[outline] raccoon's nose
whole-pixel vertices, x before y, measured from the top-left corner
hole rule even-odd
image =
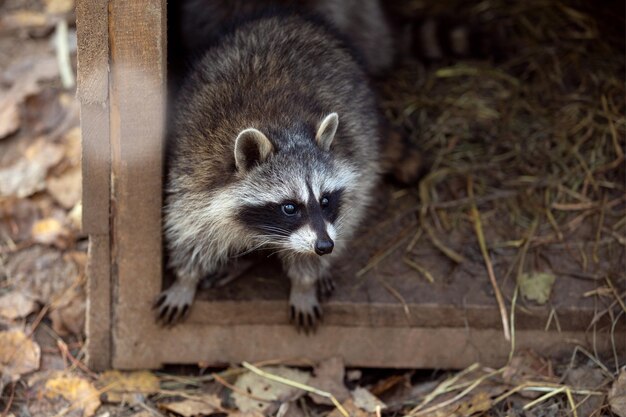
[[[322,255],[329,254],[331,253],[334,247],[334,244],[332,240],[328,239],[323,239],[325,240],[317,240],[315,244],[315,251],[318,255]]]

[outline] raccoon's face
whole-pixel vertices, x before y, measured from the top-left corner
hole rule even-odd
[[[341,217],[344,211],[346,190],[355,175],[351,169],[333,158],[330,148],[338,123],[337,115],[333,113],[321,121],[316,137],[316,143],[303,137],[297,146],[274,153],[274,147],[264,134],[254,129],[248,129],[242,132],[237,139],[235,155],[237,167],[242,176],[238,198],[240,203],[236,217],[241,224],[256,235],[255,242],[260,247],[265,246],[274,250],[309,255],[326,255],[333,251],[341,232]]]

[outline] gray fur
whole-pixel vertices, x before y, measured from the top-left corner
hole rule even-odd
[[[379,175],[379,128],[374,98],[364,72],[346,47],[325,28],[296,16],[275,16],[247,22],[207,53],[188,79],[175,109],[174,124],[170,137],[171,153],[164,212],[165,234],[170,256],[170,265],[178,276],[175,284],[163,293],[157,304],[163,321],[174,321],[187,313],[200,277],[220,272],[236,256],[262,247],[276,251],[292,284],[290,299],[294,321],[306,328],[313,327],[322,312],[315,292],[319,281],[329,288],[329,271],[362,219]],[[256,207],[279,205],[286,200],[320,211],[314,203],[321,201],[324,193],[340,192],[341,204],[333,221],[320,217],[287,234],[279,221],[263,233],[241,220]],[[312,242],[322,235],[335,241],[331,255],[315,255]],[[235,147],[236,139],[245,129],[249,146]],[[271,142],[271,149],[265,146],[263,136]],[[254,152],[257,145],[267,151]]]
[[[391,66],[394,56],[394,41],[391,28],[383,11],[380,0],[179,0],[182,25],[181,30],[182,43],[190,51],[201,50],[218,38],[224,27],[224,22],[230,22],[242,16],[252,15],[276,8],[280,9],[285,7],[317,14],[334,26],[347,37],[363,56],[368,71],[373,74],[379,74]]]

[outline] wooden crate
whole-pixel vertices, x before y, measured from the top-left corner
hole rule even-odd
[[[307,363],[340,354],[350,366],[393,367],[461,368],[476,361],[493,366],[505,364],[512,346],[502,336],[500,316],[480,257],[464,268],[455,267],[440,253],[421,254],[429,269],[436,272],[437,284],[431,284],[402,261],[405,248],[411,238],[415,217],[401,211],[417,202],[403,199],[402,208],[389,208],[378,213],[380,220],[361,234],[357,250],[338,272],[338,290],[325,306],[325,323],[313,337],[297,333],[288,322],[287,303],[288,284],[274,264],[263,265],[230,285],[201,294],[187,322],[173,328],[157,327],[150,307],[163,285],[161,221],[164,117],[166,81],[166,9],[164,0],[77,0],[79,66],[79,92],[83,141],[83,225],[90,237],[87,336],[88,363],[91,368],[156,368],[168,363],[223,363],[280,359],[293,363]],[[548,356],[570,353],[574,344],[592,347],[600,354],[626,350],[626,333],[620,327],[611,335],[610,323],[601,321],[592,327],[587,327],[599,308],[593,297],[581,298],[581,294],[595,288],[596,284],[563,271],[558,280],[550,307],[525,306],[516,310],[515,333],[516,349],[532,348]],[[377,257],[382,261],[364,271],[367,262]],[[505,295],[512,294],[512,282],[503,283]],[[557,247],[554,257],[563,256]]]

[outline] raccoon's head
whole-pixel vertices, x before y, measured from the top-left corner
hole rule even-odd
[[[264,246],[285,254],[320,255],[330,254],[337,243],[341,241],[342,219],[346,213],[346,195],[357,172],[348,164],[334,155],[332,147],[338,125],[338,114],[330,113],[318,124],[315,136],[300,129],[285,133],[280,139],[271,140],[260,130],[249,128],[239,133],[235,145],[235,162],[240,180],[237,194],[238,206],[236,218],[245,228],[255,234],[255,242],[258,247]]]

